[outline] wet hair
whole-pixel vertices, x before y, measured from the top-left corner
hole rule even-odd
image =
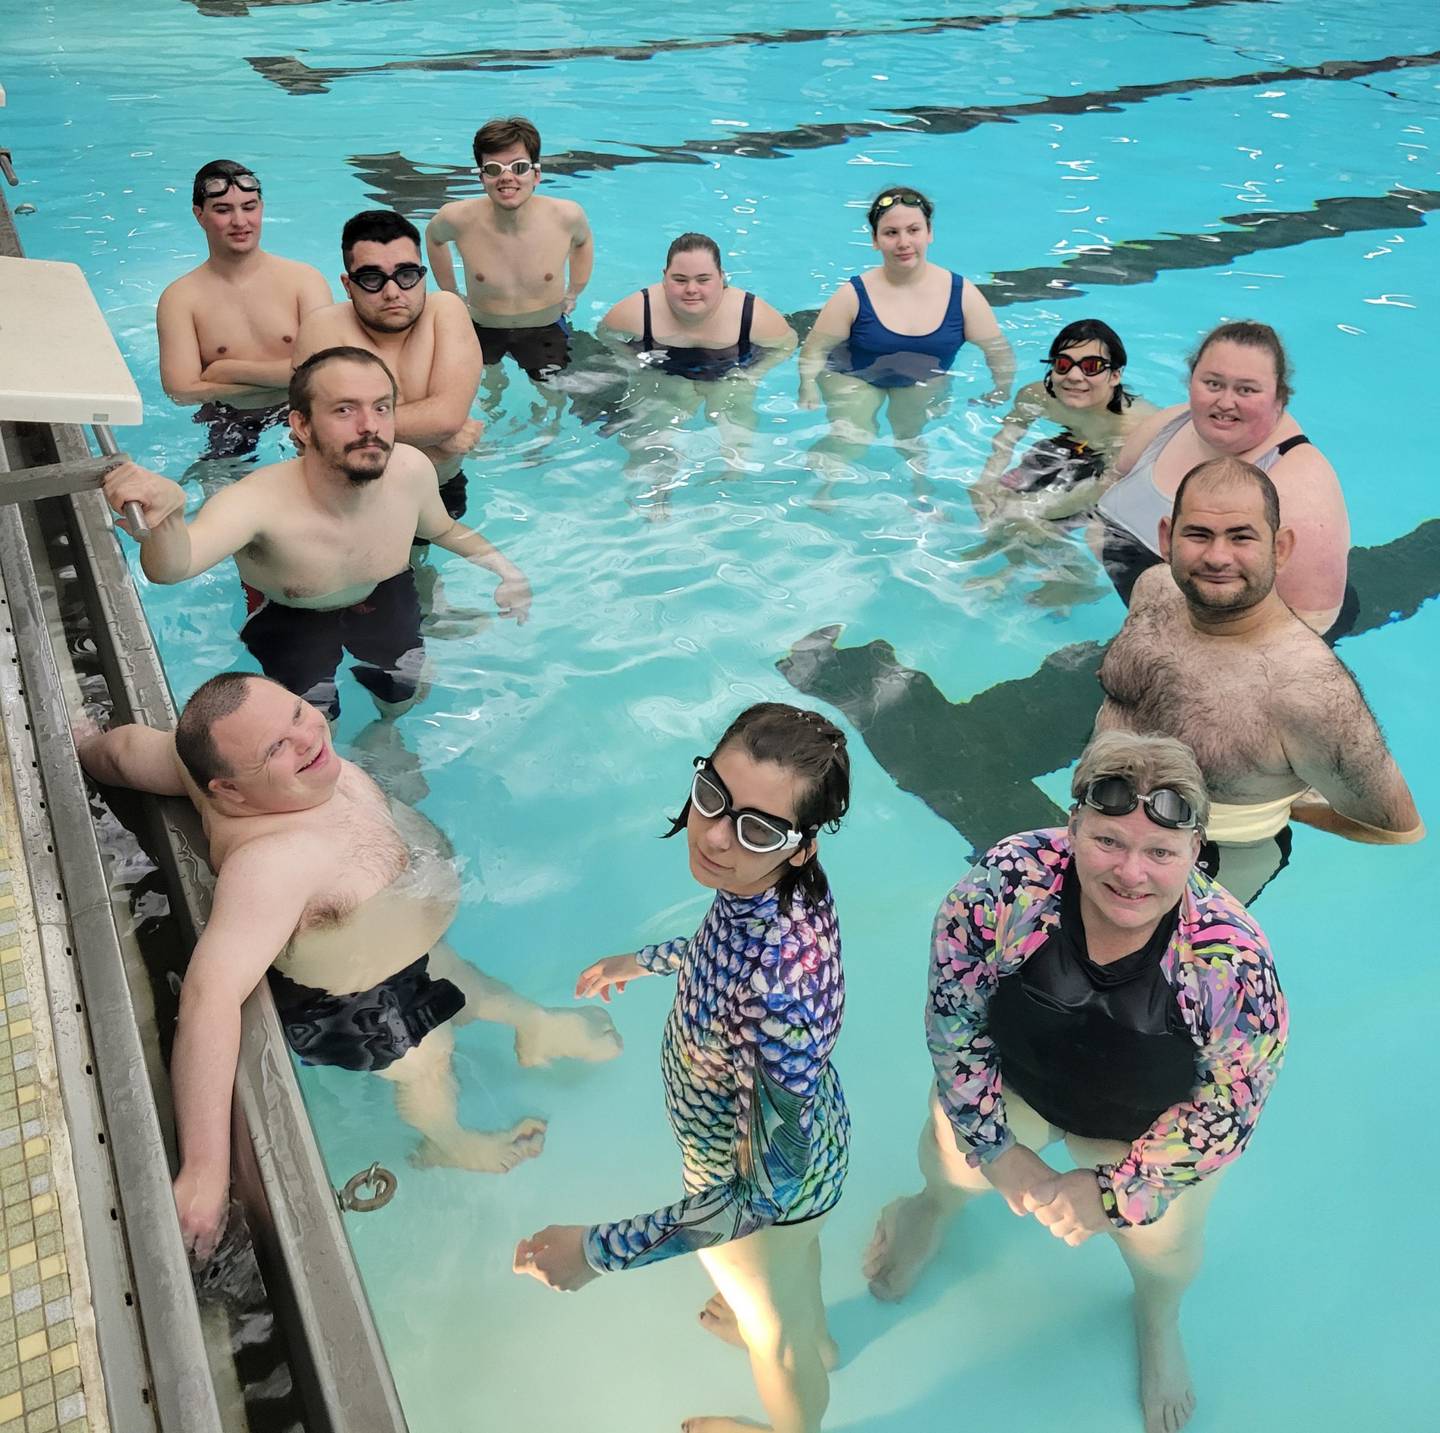
[[[290,409],[308,420],[311,416],[313,390],[316,374],[327,364],[337,361],[344,361],[373,364],[384,372],[390,382],[393,399],[399,392],[392,370],[380,357],[371,351],[357,346],[337,346],[317,351],[296,367],[291,376],[288,394]]]
[[[1109,325],[1098,319],[1082,319],[1071,323],[1060,330],[1050,345],[1047,362],[1052,363],[1065,350],[1096,340],[1105,347],[1108,359],[1115,369],[1124,369],[1129,359],[1122,340]],[[1107,411],[1119,414],[1134,402],[1135,395],[1118,382],[1107,405]],[[1043,383],[1047,392],[1054,396],[1054,391],[1051,373],[1047,371]]]
[[[269,678],[254,673],[228,672],[212,677],[200,686],[185,705],[175,728],[175,750],[190,777],[203,795],[210,796],[209,783],[213,780],[233,776],[233,768],[220,754],[213,738],[213,726],[236,711],[246,702],[251,682],[274,682]]]
[[[1097,734],[1082,753],[1072,777],[1071,793],[1080,810],[1084,810],[1081,798],[1091,782],[1106,776],[1119,776],[1127,780],[1140,795],[1162,788],[1171,789],[1184,798],[1195,812],[1200,827],[1205,827],[1210,815],[1210,799],[1203,775],[1191,748],[1175,738],[1116,729]]]
[[[1286,350],[1277,332],[1270,326],[1256,321],[1242,320],[1219,325],[1204,338],[1189,360],[1189,371],[1193,375],[1208,348],[1218,342],[1230,342],[1246,347],[1261,349],[1270,355],[1274,367],[1277,396],[1283,408],[1288,405],[1293,393],[1291,383],[1293,373]]]
[[[746,708],[731,723],[712,752],[712,759],[730,746],[737,746],[757,762],[771,762],[801,778],[794,823],[803,833],[802,849],[812,844],[822,828],[834,832],[848,809],[850,796],[850,765],[845,734],[822,714],[781,703],[765,702]],[[797,890],[812,904],[824,899],[829,890],[828,880],[813,851],[801,866],[789,865],[788,854],[775,884],[781,912],[787,911]],[[691,805],[689,798],[665,835],[670,837],[685,829]]]
[[[709,253],[715,264],[717,271],[723,273],[723,265],[718,244],[711,237],[695,232],[689,232],[681,235],[670,244],[664,267],[667,271],[678,255],[683,253],[702,250]]]
[[[1194,482],[1196,488],[1213,491],[1254,485],[1260,490],[1266,522],[1273,536],[1280,528],[1280,504],[1277,490],[1268,475],[1253,463],[1231,456],[1223,456],[1201,462],[1186,473],[1177,488],[1171,515],[1172,526],[1179,526],[1184,496]]]
[[[873,235],[878,234],[879,221],[892,206],[899,204],[920,208],[928,226],[931,221],[934,210],[932,202],[918,190],[905,186],[892,186],[879,193],[872,202],[867,213],[867,218]]]
[[[541,152],[541,141],[536,125],[521,116],[490,119],[476,132],[473,142],[473,152],[477,168],[483,164],[485,153],[495,153],[519,143],[523,145],[532,164],[539,164]]]
[[[342,260],[348,272],[354,248],[359,242],[372,242],[386,244],[405,237],[420,248],[420,235],[415,226],[401,215],[391,210],[369,210],[353,215],[344,225],[341,238]]]
[[[196,173],[192,183],[192,205],[196,208],[203,208],[205,198],[203,187],[206,181],[215,177],[223,177],[232,181],[238,174],[255,178],[258,187],[259,179],[248,166],[233,160],[217,159],[204,164]],[[261,191],[257,186],[256,197],[261,197]]]

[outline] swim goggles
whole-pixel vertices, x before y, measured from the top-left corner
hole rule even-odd
[[[509,162],[487,161],[479,166],[479,172],[485,177],[495,179],[508,172],[517,178],[522,178],[540,165],[525,158]]]
[[[347,273],[351,281],[367,293],[376,294],[382,291],[392,279],[401,290],[411,290],[423,281],[428,271],[427,267],[416,264],[400,264],[392,271],[388,272],[376,266],[366,266]]]
[[[243,193],[260,195],[261,191],[260,180],[247,171],[231,175],[218,174],[209,176],[202,181],[199,190],[200,201],[222,197],[232,187],[239,190]]]
[[[695,757],[690,797],[691,802],[700,814],[710,819],[728,816],[733,820],[737,839],[744,848],[752,852],[765,854],[791,851],[797,848],[806,835],[786,820],[751,808],[735,809],[728,791],[715,769],[709,757]]]
[[[1126,777],[1111,775],[1098,777],[1089,783],[1080,798],[1081,803],[1108,816],[1116,817],[1126,815],[1142,805],[1152,823],[1168,829],[1191,829],[1198,825],[1197,814],[1187,799],[1173,789],[1162,787],[1145,794],[1138,793]]]
[[[1114,365],[1103,356],[1092,354],[1075,359],[1063,353],[1044,361],[1058,374],[1063,376],[1073,368],[1078,368],[1082,374],[1088,377],[1094,377],[1113,369]]]
[[[874,216],[895,205],[903,205],[920,208],[927,220],[933,215],[933,204],[916,190],[908,189],[901,189],[882,194],[872,204],[870,214]]]

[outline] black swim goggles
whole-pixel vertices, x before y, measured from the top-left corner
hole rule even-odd
[[[1198,824],[1197,813],[1186,798],[1172,788],[1162,787],[1145,794],[1138,793],[1128,779],[1119,775],[1099,776],[1090,782],[1079,799],[1081,804],[1112,817],[1127,815],[1141,805],[1152,823],[1168,829],[1194,829]]]
[[[257,177],[247,171],[232,175],[218,174],[207,176],[198,187],[197,206],[208,199],[216,199],[225,195],[232,187],[246,194],[261,195],[261,185]]]
[[[416,264],[400,264],[392,271],[388,272],[376,266],[366,266],[347,273],[352,282],[368,293],[375,294],[380,293],[392,279],[401,290],[410,290],[422,282],[428,271],[427,267]]]
[[[1062,377],[1073,368],[1078,368],[1082,374],[1088,377],[1094,377],[1113,369],[1114,365],[1107,358],[1094,354],[1086,355],[1078,359],[1072,358],[1066,354],[1062,353],[1045,360],[1046,364]]]
[[[788,820],[750,808],[736,809],[729,793],[709,757],[697,756],[689,800],[700,814],[710,819],[730,816],[740,845],[751,852],[765,854],[794,851],[806,837],[806,833],[792,825]]]

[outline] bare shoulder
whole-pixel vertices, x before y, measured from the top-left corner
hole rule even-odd
[[[325,282],[324,277],[316,267],[305,262],[267,253],[267,269],[277,278],[296,287],[318,280]]]
[[[478,230],[488,228],[492,210],[488,198],[476,198],[450,201],[439,209],[431,223],[459,237],[465,236]]]
[[[642,327],[642,291],[636,291],[614,304],[601,321],[601,326],[608,329],[631,334],[640,334]]]
[[[1369,727],[1375,720],[1353,675],[1319,636],[1297,619],[1293,628],[1288,628],[1281,642],[1273,645],[1268,653],[1280,679],[1273,682],[1272,699],[1276,716],[1292,729],[1318,731],[1329,728],[1336,733],[1354,731],[1357,723]]]
[[[1277,459],[1270,469],[1270,476],[1280,489],[1303,482],[1309,491],[1332,490],[1339,492],[1339,479],[1332,465],[1317,446],[1307,441],[1291,449]]]
[[[781,340],[794,333],[787,318],[774,307],[756,295],[752,320],[752,336],[759,341]]]
[[[1164,563],[1158,563],[1146,569],[1134,584],[1130,604],[1130,613],[1140,611],[1161,612],[1168,608],[1178,610],[1183,604],[1184,599],[1174,580],[1169,568]]]
[[[157,305],[172,310],[187,310],[197,303],[204,288],[205,269],[203,264],[170,282],[161,294]]]
[[[545,198],[547,205],[554,207],[549,210],[556,222],[572,232],[588,230],[588,218],[583,208],[578,202],[565,199]],[[536,196],[542,199],[546,196]]]
[[[426,293],[425,314],[430,315],[432,323],[463,323],[468,326],[470,322],[468,305],[458,294],[444,290]]]
[[[437,481],[434,464],[421,450],[407,443],[398,442],[394,445],[386,472],[386,477],[395,477],[418,487],[433,489]]]

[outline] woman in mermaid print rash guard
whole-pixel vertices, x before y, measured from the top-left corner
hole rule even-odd
[[[676,997],[665,1028],[660,1056],[669,1117],[682,1151],[686,1197],[651,1213],[589,1227],[552,1225],[517,1245],[514,1268],[558,1290],[576,1290],[600,1275],[697,1252],[719,1291],[701,1313],[701,1324],[726,1341],[746,1347],[763,1405],[776,1433],[815,1433],[828,1403],[828,1368],[836,1356],[821,1298],[818,1236],[823,1218],[839,1199],[848,1161],[849,1120],[838,1077],[829,1062],[845,1003],[838,928],[827,880],[817,858],[817,834],[837,826],[849,802],[849,763],[844,734],[821,715],[776,703],[761,703],[737,716],[709,757],[696,758],[688,802],[668,834],[686,834],[691,874],[717,895],[697,933],[596,962],[580,974],[576,994],[602,997],[649,973],[677,975]],[[726,1416],[687,1419],[686,1433],[722,1433],[755,1426]]]

